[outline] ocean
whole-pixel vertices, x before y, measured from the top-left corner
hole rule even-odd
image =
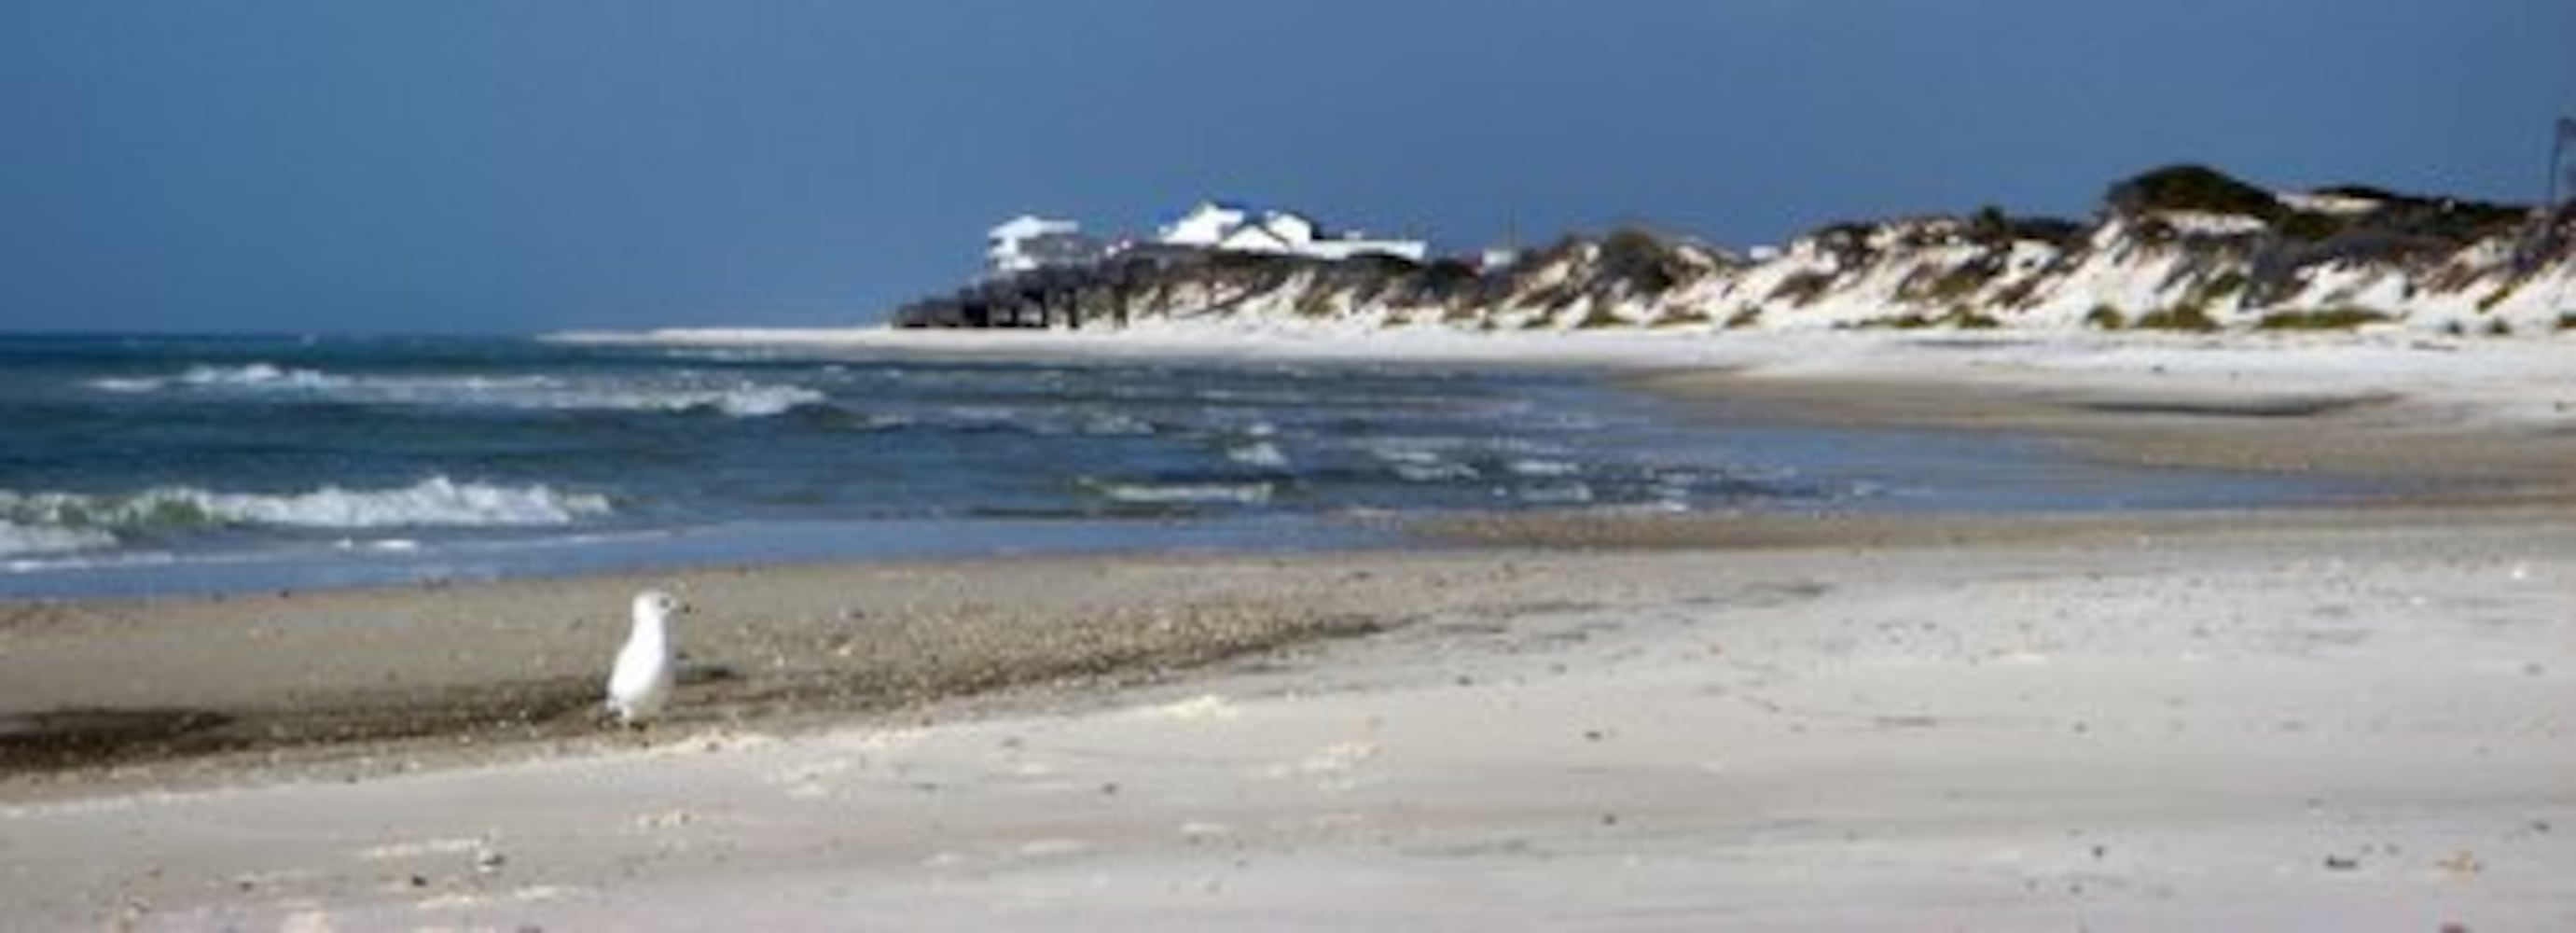
[[[569,344],[530,339],[15,337],[0,342],[0,596],[74,596],[350,586],[709,564],[1181,548],[1246,549],[1370,546],[1402,533],[1387,517],[1496,510],[1599,509],[1675,511],[2060,510],[2210,507],[2283,502],[2338,492],[2279,478],[2112,468],[2070,460],[2038,442],[1966,434],[1822,429],[1764,417],[1685,416],[1678,403],[1622,389],[1599,373],[1559,368],[964,359],[892,352],[756,351]]]

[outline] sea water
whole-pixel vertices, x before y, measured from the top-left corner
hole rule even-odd
[[[1383,541],[1390,516],[1520,509],[1725,510],[2048,510],[2224,506],[2285,501],[2324,492],[2278,479],[2101,467],[2064,459],[2038,443],[1975,435],[1798,427],[1767,418],[1681,417],[1676,403],[1623,391],[1596,373],[1460,366],[964,359],[890,352],[752,351],[569,344],[536,340],[61,337],[0,337],[0,595],[77,595],[352,585],[686,565],[1115,549],[1318,547]]]

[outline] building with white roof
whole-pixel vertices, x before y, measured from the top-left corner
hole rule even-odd
[[[1373,239],[1349,233],[1324,235],[1313,220],[1295,212],[1280,210],[1257,210],[1229,203],[1212,201],[1199,204],[1180,217],[1158,229],[1158,241],[1164,245],[1234,252],[1294,255],[1335,261],[1361,255],[1386,255],[1421,263],[1428,255],[1428,244],[1418,240]]]
[[[1107,255],[1107,248],[1095,238],[1082,234],[1078,222],[1021,215],[992,228],[988,233],[987,277],[1002,278],[1042,269],[1083,265],[1099,261]]]

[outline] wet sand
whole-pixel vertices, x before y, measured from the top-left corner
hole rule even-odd
[[[617,746],[624,739],[602,723],[603,665],[627,633],[623,606],[638,589],[663,586],[690,605],[682,639],[684,704],[667,728],[900,716],[948,701],[1029,688],[1028,704],[1068,690],[1102,691],[1184,668],[1311,640],[1366,633],[1385,623],[1368,614],[1300,598],[1315,576],[1238,572],[1229,586],[1210,586],[1186,570],[1110,559],[756,568],[301,594],[0,604],[0,789],[19,794],[88,793],[107,788],[333,775],[341,778]]]
[[[2253,385],[2214,386],[2209,380],[2116,378],[2088,382],[2056,372],[1980,373],[1977,379],[1830,376],[1819,378],[1682,371],[1630,377],[1632,387],[1708,405],[1713,417],[1771,419],[1789,423],[2004,433],[2043,439],[2074,455],[2119,465],[2294,474],[2400,484],[2400,502],[2567,501],[2576,488],[2576,387],[2534,393],[2558,417],[2507,421],[2484,419],[2462,402],[2437,396],[2417,397],[2381,386],[2305,386],[2284,377]]]
[[[1414,548],[1289,556],[1163,555],[767,568],[357,592],[0,605],[0,897],[17,927],[287,927],[1118,926],[2141,927],[2548,928],[2576,925],[2576,722],[2576,533],[2549,425],[2433,418],[2416,397],[2174,399],[2170,392],[1952,380],[1952,396],[1897,381],[1656,376],[1710,404],[1759,403],[1788,417],[2038,433],[2114,458],[2407,477],[2425,490],[2410,502],[2291,512],[2056,517],[1526,516],[1441,522]],[[629,593],[645,584],[672,587],[697,608],[680,635],[689,663],[673,720],[637,736],[602,726],[593,706]]]

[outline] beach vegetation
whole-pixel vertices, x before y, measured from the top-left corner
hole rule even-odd
[[[2115,207],[2129,213],[2156,211],[2187,211],[2244,215],[2272,220],[2286,209],[2270,192],[2205,166],[2190,163],[2158,168],[2113,185],[2106,199]]]
[[[2354,306],[2340,306],[2307,310],[2288,310],[2266,314],[2255,327],[2260,330],[2276,331],[2293,330],[2313,331],[2322,330],[2351,330],[2364,325],[2388,321],[2392,318],[2384,312]]]
[[[1863,267],[1875,260],[1878,251],[1871,243],[1880,227],[1874,223],[1846,221],[1833,223],[1817,229],[1802,238],[1834,257],[1837,268],[1848,269]]]
[[[2249,283],[2249,278],[2242,270],[2229,269],[2203,283],[2197,291],[2204,300],[2217,300],[2234,296],[2244,291]]]
[[[2366,198],[2384,203],[2381,209],[2358,217],[2299,210],[2263,189],[2204,166],[2176,165],[2154,170],[2115,185],[2108,196],[2112,206],[2126,213],[2138,214],[2162,211],[2190,211],[2248,216],[2265,221],[2285,240],[2314,244],[2339,238],[2350,232],[2376,230],[2455,243],[2465,242],[2519,216],[2515,209],[2472,202],[2410,198],[2376,190],[2350,187],[2325,189],[2320,193]]]
[[[2007,246],[2014,236],[2010,217],[1997,205],[1988,204],[1979,208],[1970,218],[1968,224],[1968,237],[1976,243],[1991,247]]]
[[[1702,326],[1714,323],[1714,319],[1701,307],[1692,304],[1668,308],[1652,322],[1651,326],[1658,328],[1669,328],[1691,326]]]
[[[1876,319],[1863,324],[1862,329],[1880,329],[1913,330],[1939,328],[1966,330],[1982,330],[1997,329],[2003,326],[2000,320],[1964,304],[1957,304],[1938,316],[1917,311],[1892,318]]]
[[[2369,216],[2372,221],[2389,226],[2402,235],[2453,245],[2462,245],[2504,233],[2531,221],[2532,211],[2524,206],[2450,198],[2405,197]]]
[[[2210,316],[2202,303],[2184,302],[2141,314],[2130,326],[2137,329],[2175,331],[2198,333],[2214,332],[2220,329],[2218,322]]]
[[[2001,328],[2003,324],[1998,318],[1980,311],[1966,304],[1957,304],[1938,322],[1961,330],[1988,330]]]
[[[1993,249],[2003,249],[2018,241],[2035,241],[2063,247],[2071,246],[2083,239],[2087,226],[2079,222],[2062,218],[2039,216],[2013,216],[1994,204],[1981,207],[1966,219],[1964,238],[1978,245]]]
[[[2274,219],[2274,224],[2283,236],[2299,241],[2314,242],[2328,239],[2340,233],[2348,227],[2347,221],[2333,215],[2290,209],[2285,207],[2280,215]]]
[[[1583,314],[1576,322],[1574,328],[1582,330],[1592,330],[1613,328],[1626,326],[1630,323],[1615,312],[1613,302],[1594,301],[1587,306]]]
[[[1311,319],[1329,318],[1335,313],[1333,295],[1330,290],[1318,287],[1305,288],[1298,297],[1294,310],[1298,316]]]
[[[1583,296],[1581,290],[1568,282],[1562,281],[1533,289],[1520,296],[1516,303],[1528,306],[1547,309],[1551,311],[1571,306]]]
[[[1467,293],[1482,282],[1482,274],[1474,265],[1455,258],[1442,258],[1423,266],[1416,276],[1418,293],[1437,299],[1447,299]]]
[[[2488,312],[2508,299],[2514,294],[2518,287],[2519,282],[2504,284],[2481,298],[2477,303],[2476,307],[2479,312]]]
[[[1637,228],[1622,228],[1611,233],[1601,243],[1599,257],[1600,270],[1609,279],[1627,284],[1634,293],[1652,295],[1670,290],[1691,277],[1693,271],[1676,251],[1653,233]]]
[[[2562,312],[2556,320],[2555,330],[2562,333],[2576,330],[2576,312]]]
[[[2303,213],[2280,221],[2285,234],[2307,241],[2359,238],[2350,249],[2363,252],[2402,255],[2429,250],[2445,251],[2506,232],[2531,220],[2531,210],[2524,206],[2446,197],[2410,195],[2362,185],[2340,185],[2317,189],[2320,194],[2361,199],[2378,203],[2372,211],[2348,216]]]
[[[1900,295],[1908,299],[1934,303],[1955,302],[1972,294],[1992,280],[2001,270],[1999,257],[1990,256],[1969,261],[1927,277],[1928,269],[1917,270],[1900,289]]]
[[[1730,315],[1723,325],[1727,329],[1743,329],[1757,326],[1764,313],[1764,308],[1760,305],[1749,305]]]
[[[1805,306],[1821,298],[1833,285],[1835,278],[1831,274],[1815,270],[1797,272],[1783,280],[1772,292],[1769,299],[1788,302],[1793,306]]]
[[[2034,304],[2032,299],[2039,284],[2039,280],[2033,276],[2010,281],[1995,290],[1988,301],[1989,307],[2026,308]]]
[[[2503,318],[2499,317],[2489,319],[2483,327],[2483,331],[2487,336],[2498,337],[2511,336],[2514,332],[2510,323]]]
[[[2081,222],[2064,218],[2044,216],[2022,216],[2009,219],[2012,240],[2046,243],[2065,250],[2081,244],[2088,237],[2090,226]]]
[[[2105,303],[2096,305],[2086,313],[2083,320],[2088,326],[2107,331],[2118,331],[2126,326],[2126,318],[2115,306]]]

